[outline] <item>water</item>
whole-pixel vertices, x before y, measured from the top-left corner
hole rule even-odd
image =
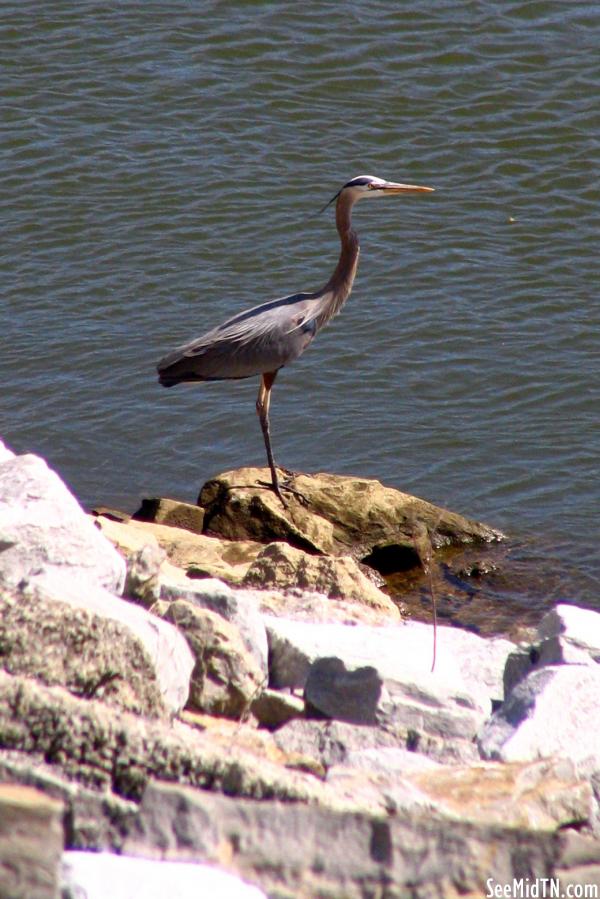
[[[256,381],[161,389],[153,367],[163,353],[249,305],[326,282],[339,250],[331,212],[315,214],[344,181],[361,172],[436,186],[436,194],[364,204],[354,214],[362,245],[361,265],[349,304],[300,361],[281,373],[273,394],[272,425],[276,459],[290,468],[370,475],[509,532],[524,579],[494,593],[495,606],[510,602],[511,613],[563,599],[598,608],[600,401],[598,214],[600,4],[585,2],[294,3],[290,2],[21,3],[2,4],[1,231],[2,262],[0,435],[16,450],[43,454],[87,506],[98,502],[133,510],[143,495],[168,495],[194,501],[201,483],[223,469],[263,463],[264,451],[254,408]]]

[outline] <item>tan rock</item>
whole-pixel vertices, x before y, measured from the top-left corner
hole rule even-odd
[[[262,727],[273,730],[296,718],[303,718],[305,711],[304,699],[288,691],[265,689],[262,693],[252,704],[252,712]]]
[[[142,521],[151,522],[173,526],[199,534],[203,533],[204,510],[199,506],[167,498],[149,498],[143,500],[140,509],[134,514],[133,518]]]
[[[59,894],[59,871],[64,839],[62,822],[63,808],[62,803],[52,799],[35,789],[14,784],[0,784],[0,897],[26,897],[30,899],[55,899]]]
[[[185,571],[191,570],[196,577],[215,577],[223,579],[232,584],[239,584],[243,579],[249,565],[263,548],[261,544],[246,540],[231,541],[192,532],[172,525],[160,524],[132,519],[125,523],[99,517],[97,521],[103,532],[126,557],[149,542],[156,542],[165,552],[169,563]],[[167,568],[169,579],[173,579],[173,572]]]
[[[312,555],[295,548],[285,543],[275,542],[264,548],[249,568],[243,582],[243,586],[273,588],[281,590],[293,588],[321,593],[334,599],[343,599],[361,603],[372,608],[385,611],[397,618],[399,614],[397,607],[389,597],[375,586],[360,569],[357,563],[349,556],[332,557]]]
[[[385,547],[387,562],[392,565],[395,552],[400,568],[418,564],[418,536],[426,529],[434,547],[498,540],[503,536],[497,531],[410,495],[386,486],[375,480],[326,474],[296,475],[290,484],[304,499],[290,492],[287,511],[272,491],[259,485],[270,481],[267,469],[244,468],[223,473],[207,482],[201,490],[198,503],[205,508],[204,530],[231,539],[251,539],[266,543],[280,539],[306,551],[339,555],[367,556],[376,547]]]
[[[410,774],[406,777],[432,802],[437,810],[448,816],[471,822],[534,830],[554,830],[564,825],[587,821],[591,818],[593,797],[591,786],[577,772],[575,764],[566,759],[550,758],[531,762],[502,764],[484,762],[466,767],[442,767]]]
[[[151,610],[179,628],[184,634],[196,659],[191,679],[187,708],[230,718],[239,718],[249,712],[252,701],[259,695],[264,685],[265,678],[253,656],[246,650],[237,627],[216,613],[184,600],[177,600],[169,602],[159,602]]]

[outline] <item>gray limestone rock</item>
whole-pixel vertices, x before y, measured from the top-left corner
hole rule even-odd
[[[276,744],[288,758],[311,759],[315,762],[315,767],[319,767],[326,771],[334,765],[345,765],[352,753],[385,748],[398,749],[398,742],[394,735],[373,726],[361,726],[333,720],[297,719],[286,724],[273,734]]]
[[[132,824],[123,849],[127,852],[147,852],[147,846],[158,846],[165,859],[201,859],[220,865],[226,857],[229,869],[259,884],[269,895],[291,899],[363,899],[367,896],[447,897],[485,895],[488,878],[498,883],[511,882],[514,877],[547,877],[564,858],[556,831],[572,822],[585,822],[590,788],[580,782],[572,768],[544,763],[511,766],[482,764],[475,768],[434,768],[412,772],[391,814],[347,796],[343,804],[297,803],[245,799],[152,782],[143,795],[138,818]],[[599,856],[600,844],[594,840],[585,857]],[[390,804],[398,791],[390,791]]]
[[[436,668],[431,674],[432,628],[416,623],[389,627],[351,626],[293,621],[265,616],[270,646],[271,686],[306,686],[306,703],[320,714],[353,723],[375,724],[396,734],[399,744],[444,761],[473,759],[477,757],[473,738],[491,711],[492,700],[501,698],[504,662],[513,644],[503,640],[487,640],[449,628],[439,628]]]
[[[436,666],[434,672],[430,673],[433,644],[433,628],[420,622],[390,623],[383,627],[322,622],[315,623],[265,615],[270,654],[271,685],[277,687],[303,687],[311,665],[316,659],[336,655],[349,667],[375,666],[383,677],[401,676],[425,681],[433,687],[437,684],[443,692],[449,685],[474,697],[485,710],[491,710],[493,700],[501,700],[503,696],[503,675],[506,658],[514,647],[511,642],[500,638],[484,639],[472,633],[449,627],[438,627]]]

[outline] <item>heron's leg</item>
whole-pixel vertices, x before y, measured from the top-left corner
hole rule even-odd
[[[271,391],[277,372],[262,373],[258,395],[256,403],[256,407],[263,433],[268,462],[271,472],[273,490],[280,500],[285,509],[288,507],[282,495],[276,469],[271,445],[269,419],[269,411]]]

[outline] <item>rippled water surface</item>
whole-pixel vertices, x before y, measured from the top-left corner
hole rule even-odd
[[[354,216],[362,241],[361,266],[349,304],[300,361],[281,372],[273,393],[272,426],[277,459],[290,468],[370,475],[506,530],[514,539],[525,586],[499,587],[492,600],[527,607],[563,599],[598,607],[600,395],[598,219],[600,120],[600,5],[588,2],[294,3],[290,2],[38,3],[2,4],[1,235],[2,268],[0,434],[15,450],[43,453],[86,505],[98,502],[133,509],[142,495],[170,495],[194,501],[201,483],[216,472],[246,464],[263,464],[263,444],[254,409],[256,380],[162,390],[155,381],[155,361],[168,350],[243,308],[280,295],[323,285],[339,252],[332,211],[316,213],[342,183],[360,172],[436,186],[435,194],[360,205]]]

